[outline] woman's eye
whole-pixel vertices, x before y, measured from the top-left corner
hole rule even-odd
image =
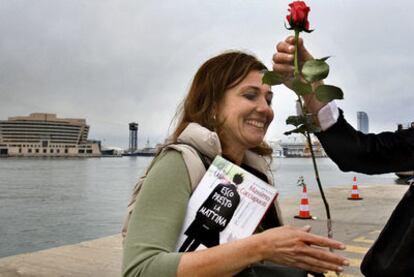
[[[257,94],[252,92],[253,93],[247,93],[243,94],[243,98],[244,97],[249,100],[254,100],[256,98]]]

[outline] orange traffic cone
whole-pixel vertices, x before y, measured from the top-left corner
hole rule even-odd
[[[362,200],[363,198],[359,196],[357,183],[357,179],[355,175],[353,178],[353,183],[354,181],[352,188],[352,192],[350,197],[348,197],[348,200]]]
[[[294,216],[294,218],[303,219],[312,219],[312,217],[310,213],[308,196],[307,195],[307,191],[306,184],[302,183],[303,190],[302,194],[302,198],[301,198],[299,214]]]

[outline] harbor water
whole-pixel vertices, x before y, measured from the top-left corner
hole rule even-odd
[[[46,158],[8,158],[0,159],[0,257],[29,252],[93,239],[115,234],[120,232],[126,210],[126,206],[132,189],[137,179],[152,158],[148,157],[124,157],[120,158],[56,159]],[[276,158],[272,164],[272,169],[279,192],[279,197],[300,196],[301,190],[296,183],[299,176],[304,176],[309,191],[317,190],[311,159],[301,158]],[[371,176],[351,173],[343,173],[327,158],[321,158],[317,160],[321,179],[324,187],[331,187],[351,184],[353,176],[358,176],[358,182],[365,185],[374,184],[393,184],[397,178],[392,174],[378,175]]]

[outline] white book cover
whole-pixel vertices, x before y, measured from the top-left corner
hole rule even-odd
[[[176,250],[180,252],[187,252],[206,248],[247,237],[253,233],[261,221],[264,215],[278,194],[276,188],[268,184],[242,168],[219,156],[217,156],[212,163],[201,180],[191,197],[188,205],[182,231],[178,240]]]

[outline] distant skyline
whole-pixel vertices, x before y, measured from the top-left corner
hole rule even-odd
[[[276,43],[292,33],[283,27],[289,1],[217,0],[204,1],[196,0],[160,1],[122,0],[117,1],[103,0],[58,1],[53,0],[5,0],[0,3],[0,96],[0,119],[38,112],[55,113],[60,117],[85,118],[91,127],[89,138],[100,140],[106,145],[128,148],[128,122],[139,122],[139,148],[149,139],[152,144],[163,141],[170,130],[170,124],[177,106],[185,95],[195,71],[208,58],[229,49],[246,50],[255,54],[270,67]],[[414,33],[412,14],[414,2],[406,0],[384,1],[331,0],[327,1],[305,1],[311,8],[309,18],[312,34],[304,34],[305,44],[315,57],[329,56],[330,74],[326,82],[341,87],[346,98],[338,103],[349,122],[356,127],[356,111],[363,110],[370,116],[370,131],[395,130],[397,124],[414,121],[411,105],[414,99],[410,84],[414,70],[414,57],[411,51]],[[285,125],[285,118],[295,113],[294,94],[283,86],[276,86],[274,103],[275,119],[269,129],[267,138],[274,140],[291,127]]]

